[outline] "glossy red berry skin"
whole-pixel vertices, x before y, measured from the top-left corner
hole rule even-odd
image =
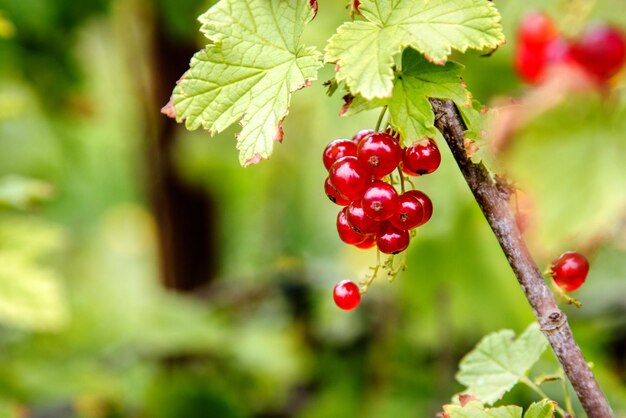
[[[328,177],[327,177],[325,181],[324,187],[325,193],[331,202],[341,206],[347,206],[351,202],[345,198],[338,193]]]
[[[423,216],[420,222],[416,226],[420,226],[424,224],[430,220],[432,216],[433,212],[433,205],[431,199],[424,193],[418,190],[411,190],[404,193],[404,195],[408,195],[411,196],[420,202],[423,212]]]
[[[402,169],[407,174],[415,176],[429,174],[435,171],[439,166],[441,162],[441,154],[435,142],[431,138],[426,138],[411,146],[404,149],[402,159],[403,166]]]
[[[366,240],[366,236],[354,230],[348,222],[346,214],[347,214],[347,207],[344,207],[339,213],[337,217],[336,225],[339,237],[344,243],[351,245],[361,244]]]
[[[374,131],[370,129],[366,129],[358,132],[352,137],[352,141],[357,145],[364,139],[370,135],[374,133]]]
[[[576,290],[583,284],[587,276],[589,269],[589,264],[586,258],[580,253],[573,251],[569,251],[560,255],[553,263],[551,267],[551,272],[553,279],[558,286],[567,292]]]
[[[405,193],[400,195],[398,201],[398,208],[394,214],[389,220],[392,225],[398,229],[409,230],[423,224],[424,214],[424,208],[420,199],[410,193]]]
[[[346,139],[337,139],[330,142],[326,147],[323,153],[323,162],[326,169],[329,170],[333,163],[339,159],[346,156],[357,156],[357,149],[356,145],[352,140]]]
[[[346,215],[348,222],[353,229],[362,234],[375,234],[380,227],[380,222],[373,219],[366,215],[363,207],[362,200],[356,200],[348,206]]]
[[[338,193],[349,201],[353,201],[361,198],[365,190],[371,181],[371,175],[356,157],[351,156],[341,158],[333,163],[329,171],[329,175],[330,181]]]
[[[359,159],[368,169],[373,176],[379,179],[389,174],[396,169],[402,157],[402,150],[397,140],[387,133],[378,132],[370,135],[361,141],[358,146],[357,155]]]
[[[391,218],[398,208],[398,195],[394,187],[387,183],[382,181],[375,181],[364,191],[362,202],[363,211],[367,216],[376,221],[383,221]]]
[[[395,228],[391,223],[387,222],[382,225],[377,237],[376,242],[378,248],[382,253],[389,254],[397,254],[403,251],[408,247],[410,240],[409,231]]]
[[[353,282],[349,280],[343,280],[336,284],[333,291],[333,298],[335,303],[340,309],[345,310],[352,310],[356,308],[360,303],[361,299],[361,295],[358,286]]]
[[[591,28],[584,32],[579,41],[575,42],[572,48],[572,56],[575,62],[591,75],[601,81],[605,81],[618,72],[623,67],[626,60],[626,43],[625,34],[616,28],[605,25],[599,25]]]
[[[367,235],[365,240],[361,243],[359,244],[355,244],[356,247],[362,249],[368,249],[373,248],[376,244],[376,235]]]

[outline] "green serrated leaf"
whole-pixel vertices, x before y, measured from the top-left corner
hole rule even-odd
[[[448,405],[444,406],[444,411],[447,417],[452,418],[522,418],[522,408],[514,405],[494,408],[485,408],[479,401],[472,401],[462,407],[459,405]]]
[[[389,103],[390,122],[400,133],[406,145],[427,136],[434,137],[436,133],[432,108],[428,98],[451,99],[461,106],[471,103],[471,96],[464,86],[460,78],[460,73],[463,67],[458,64],[449,62],[442,66],[431,64],[420,54],[414,50],[409,48],[404,51],[402,58],[402,74],[398,76],[393,88],[393,95]]]
[[[345,23],[338,28],[337,33],[330,38],[325,50],[325,61],[337,64],[337,80],[346,82],[353,95],[361,94],[365,99],[388,97],[392,95],[394,57],[406,47],[411,47],[421,52],[433,62],[443,64],[454,49],[463,52],[470,48],[475,49],[495,48],[504,42],[504,36],[500,22],[500,16],[494,5],[487,0],[363,0],[359,8],[362,15],[368,20]]]
[[[533,322],[516,340],[513,330],[504,330],[490,334],[484,337],[473,350],[464,357],[460,364],[460,369],[456,376],[457,380],[468,388],[463,393],[472,394],[485,404],[492,404],[499,399],[521,379],[525,377],[530,368],[534,365],[546,348],[548,344],[537,324]]]
[[[524,415],[524,418],[550,418],[554,417],[555,407],[555,402],[548,399],[542,399],[544,400],[534,403],[529,407]]]
[[[313,18],[313,12],[308,0],[222,0],[200,17],[203,32],[212,43],[193,57],[189,68],[172,93],[176,119],[180,122],[184,120],[188,129],[196,129],[202,126],[213,135],[239,121],[243,128],[237,137],[237,147],[240,152],[241,165],[253,164],[271,155],[274,141],[282,141],[282,123],[288,113],[291,93],[306,86],[317,77],[317,71],[321,64],[321,54],[313,47],[308,47],[299,43],[304,25]]]
[[[405,145],[409,145],[415,141],[424,137],[433,137],[437,134],[434,125],[434,115],[428,98],[452,99],[460,107],[471,105],[471,96],[465,87],[460,77],[460,73],[463,68],[460,64],[449,62],[444,65],[438,65],[430,63],[417,51],[407,47],[402,54],[402,71],[397,74],[391,98],[366,100],[363,96],[359,95],[350,98],[343,110],[341,115],[348,115],[386,105],[389,106],[390,123],[400,132]]]

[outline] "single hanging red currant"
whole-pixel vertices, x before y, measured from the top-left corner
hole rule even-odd
[[[361,299],[361,295],[358,286],[353,282],[349,280],[343,280],[336,284],[333,291],[333,298],[335,303],[340,309],[345,310],[352,310],[356,308],[360,303]]]
[[[330,142],[326,147],[323,153],[323,162],[326,169],[329,170],[333,163],[339,159],[346,156],[357,156],[357,149],[356,145],[352,140],[346,139],[337,139]]]
[[[441,160],[441,154],[434,140],[430,138],[425,138],[416,143],[411,146],[404,149],[402,158],[403,166],[402,168],[405,173],[413,176],[429,174],[433,172],[439,167]]]
[[[379,250],[386,254],[396,254],[405,250],[409,246],[410,238],[408,231],[396,228],[390,222],[385,222],[377,235],[376,243]]]
[[[349,201],[353,201],[361,198],[365,190],[371,181],[371,175],[356,157],[350,156],[341,158],[333,163],[329,171],[330,182],[338,193]]]
[[[573,251],[569,251],[560,255],[553,263],[551,267],[551,274],[556,284],[566,292],[577,290],[582,285],[586,278],[589,270],[589,264],[586,258],[580,253]]]
[[[345,207],[339,212],[336,223],[338,234],[341,240],[347,244],[354,245],[363,243],[367,238],[365,235],[358,232],[354,230],[348,222],[346,217],[347,211],[347,207]]]
[[[357,155],[359,159],[366,167],[374,177],[379,179],[389,174],[396,169],[402,158],[402,150],[397,140],[387,133],[378,132],[372,134],[365,138],[358,144]]]
[[[377,180],[370,184],[363,194],[362,205],[365,215],[376,221],[383,221],[389,219],[396,212],[398,205],[398,195],[394,187],[387,183],[379,180]]]

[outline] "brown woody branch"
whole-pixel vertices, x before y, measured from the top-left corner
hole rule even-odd
[[[435,115],[435,125],[445,138],[460,169],[468,185],[495,235],[529,302],[542,330],[570,381],[581,403],[589,418],[612,418],[613,414],[608,402],[575,341],[565,315],[557,306],[554,297],[543,278],[537,265],[530,255],[515,221],[514,215],[509,205],[507,189],[503,188],[498,180],[494,180],[483,164],[475,164],[467,155],[464,144],[464,133],[466,127],[454,103],[448,100],[430,99]]]

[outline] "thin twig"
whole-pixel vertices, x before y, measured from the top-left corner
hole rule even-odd
[[[540,270],[530,255],[515,221],[515,218],[508,201],[509,195],[502,192],[484,165],[474,163],[467,155],[464,145],[464,133],[466,127],[454,103],[448,100],[430,99],[435,115],[435,125],[444,136],[461,171],[468,185],[494,233],[528,300],[544,334],[549,342],[557,358],[570,381],[583,407],[589,418],[612,418],[613,414],[607,400],[576,343],[564,313],[558,308],[551,292],[544,280]]]

